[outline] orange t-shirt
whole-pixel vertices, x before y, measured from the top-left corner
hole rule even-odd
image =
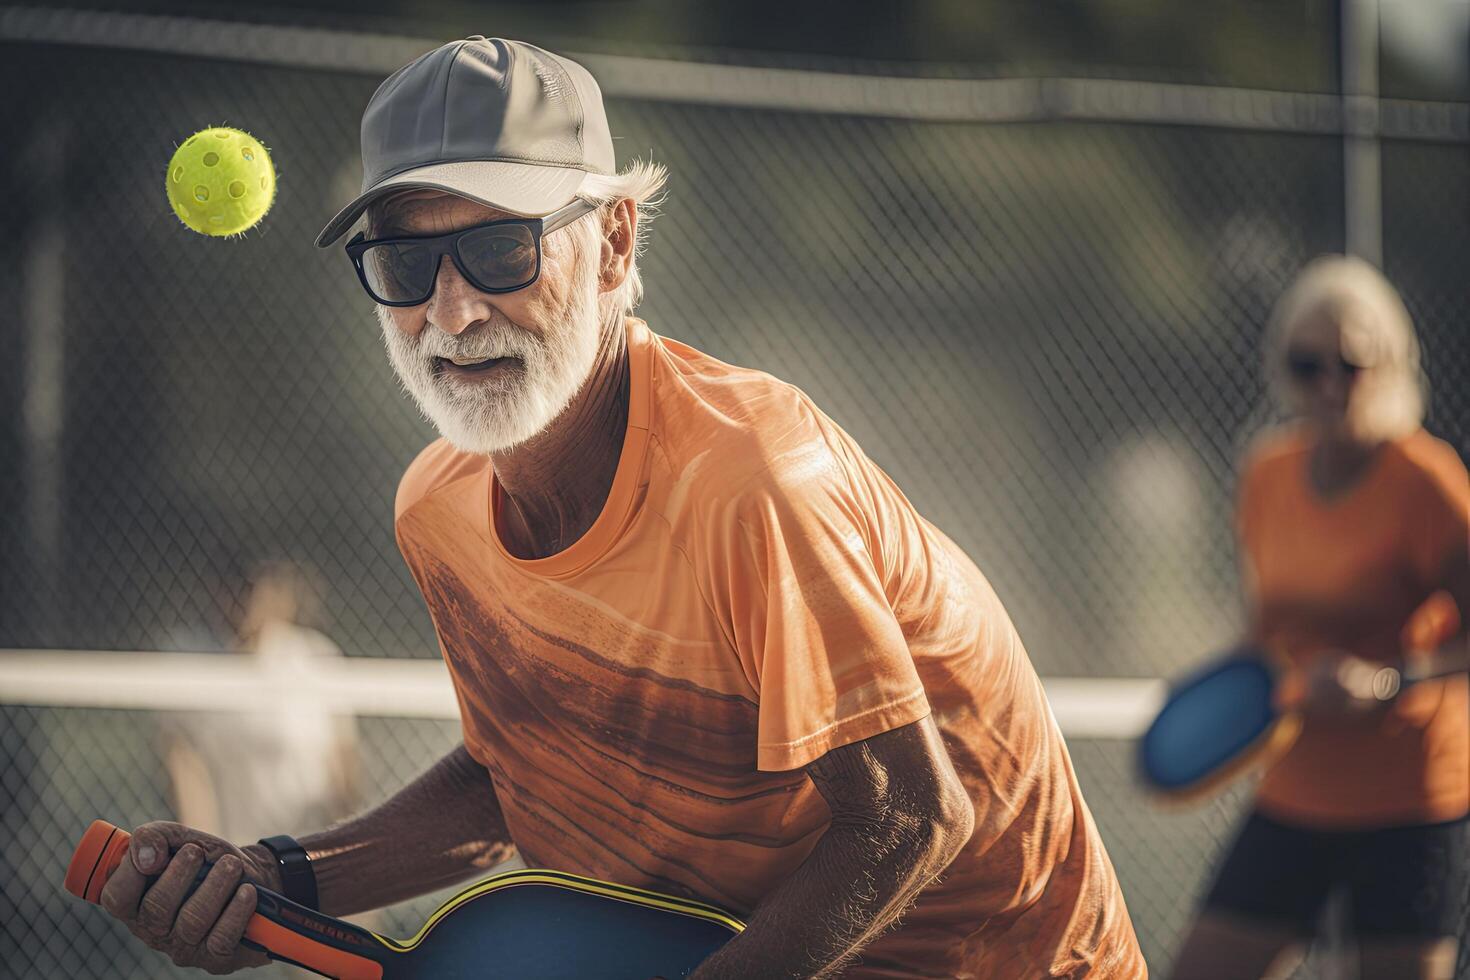
[[[727,365],[628,321],[631,391],[627,431],[610,494],[595,524],[572,547],[545,559],[521,561],[507,552],[496,533],[497,487],[489,461],[436,441],[411,465],[398,494],[399,544],[430,609],[459,697],[466,747],[490,774],[515,843],[527,863],[704,899],[745,915],[801,863],[830,822],[830,811],[801,768],[833,749],[932,716],[975,805],[976,830],[962,853],[896,929],[867,946],[851,977],[1135,978],[1146,972],[1119,887],[1036,676],[1009,619],[987,581],[958,547],[921,517],[879,468],[799,391],[763,373]]]
[[[1283,430],[1264,438],[1246,461],[1241,482],[1238,520],[1247,592],[1254,607],[1258,639],[1282,651],[1293,664],[1302,667],[1324,651],[1338,649],[1375,661],[1397,660],[1408,649],[1433,649],[1451,638],[1458,624],[1453,602],[1442,589],[1452,562],[1464,562],[1470,545],[1470,487],[1464,465],[1451,447],[1421,430],[1385,445],[1360,482],[1341,496],[1324,502],[1309,485],[1308,460],[1312,444],[1301,430]],[[1470,813],[1470,682],[1463,674],[1410,687],[1389,709],[1364,716],[1310,720],[1291,749],[1267,771],[1256,798],[1261,811],[1287,821],[1323,829],[1361,829],[1452,820]]]

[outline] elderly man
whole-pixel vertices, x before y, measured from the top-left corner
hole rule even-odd
[[[327,247],[366,212],[367,226],[346,248],[378,310],[389,355],[404,386],[443,435],[411,464],[397,492],[397,538],[433,619],[461,704],[464,744],[380,807],[332,830],[240,848],[170,823],[145,824],[102,901],[138,935],[180,961],[220,972],[261,961],[238,941],[258,882],[340,915],[377,907],[447,885],[519,853],[527,863],[715,902],[748,917],[749,927],[697,968],[697,979],[800,977],[1136,978],[1146,973],[1122,897],[1036,675],[995,592],[961,550],[923,518],[848,435],[794,387],[658,336],[630,314],[643,292],[636,261],[662,170],[638,164],[618,174],[599,89],[583,67],[525,43],[475,37],[432,51],[386,80],[363,115],[364,192],[329,223],[317,243]],[[185,892],[205,859],[216,867],[191,898]]]

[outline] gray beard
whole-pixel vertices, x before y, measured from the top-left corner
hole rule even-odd
[[[586,382],[595,361],[605,318],[601,313],[594,270],[575,270],[581,280],[559,321],[538,335],[517,326],[499,314],[470,332],[453,336],[429,324],[414,338],[396,329],[385,307],[376,308],[389,359],[405,391],[445,439],[464,452],[485,454],[505,452],[543,432],[568,406]],[[499,370],[496,379],[470,380],[435,371],[436,357],[478,361],[494,357],[512,357],[518,362]]]

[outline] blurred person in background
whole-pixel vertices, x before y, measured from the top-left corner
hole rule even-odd
[[[1290,974],[1330,898],[1346,896],[1363,978],[1450,978],[1470,867],[1470,691],[1465,673],[1419,683],[1388,702],[1374,697],[1370,680],[1379,665],[1424,657],[1446,665],[1466,663],[1465,617],[1470,613],[1470,486],[1463,462],[1452,447],[1425,432],[1418,346],[1411,320],[1397,292],[1375,268],[1360,259],[1333,256],[1309,263],[1279,302],[1268,330],[1265,365],[1274,395],[1295,420],[1258,438],[1242,466],[1237,523],[1252,642],[1277,650],[1291,662],[1286,684],[1302,701],[1305,720],[1299,739],[1265,773],[1248,817],[1222,863],[1173,972],[1181,980],[1230,980]]]
[[[636,259],[665,173],[642,163],[618,173],[598,86],[582,66],[521,42],[475,37],[438,48],[396,73],[377,90],[363,117],[364,188],[317,239],[326,248],[366,212],[368,229],[347,244],[401,382],[443,435],[410,465],[397,494],[398,543],[428,606],[459,697],[465,743],[380,807],[328,831],[241,847],[175,823],[144,824],[101,901],[138,936],[176,961],[221,972],[263,961],[238,943],[258,882],[279,890],[287,857],[303,870],[287,894],[337,916],[404,900],[486,870],[518,851],[529,864],[712,901],[748,918],[748,927],[696,969],[693,979],[802,977],[1140,978],[1146,971],[1117,881],[1031,662],[996,594],[969,557],[920,515],[858,445],[801,392],[761,372],[731,366],[658,334],[631,314],[643,294]],[[205,859],[217,864],[191,898],[184,894]]]
[[[236,652],[268,677],[277,696],[247,711],[182,715],[165,730],[165,757],[177,817],[183,823],[227,840],[256,840],[283,826],[319,826],[343,819],[359,804],[359,757],[355,719],[327,711],[311,695],[312,675],[320,665],[342,658],[342,651],[313,625],[318,595],[306,573],[291,564],[268,564],[254,577],[238,629]]]

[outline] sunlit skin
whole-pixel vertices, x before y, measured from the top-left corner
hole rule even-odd
[[[506,547],[520,558],[540,558],[566,549],[593,525],[614,479],[626,424],[628,391],[627,352],[621,323],[603,318],[596,360],[587,381],[562,414],[537,435],[508,452],[490,454],[504,498],[498,529]],[[441,262],[433,295],[421,306],[384,308],[394,327],[411,338],[428,328],[458,336],[475,330],[497,313],[521,329],[539,335],[566,316],[577,271],[570,227],[545,237],[541,275],[533,285],[510,293],[487,294],[467,282],[447,255]],[[439,235],[515,215],[438,191],[413,191],[391,199],[374,225],[374,237]],[[596,271],[599,295],[606,295],[625,282],[632,257],[638,216],[632,200],[618,201],[603,225]],[[443,368],[472,383],[495,383],[499,367],[480,375],[447,365]],[[598,221],[596,212],[578,220]]]

